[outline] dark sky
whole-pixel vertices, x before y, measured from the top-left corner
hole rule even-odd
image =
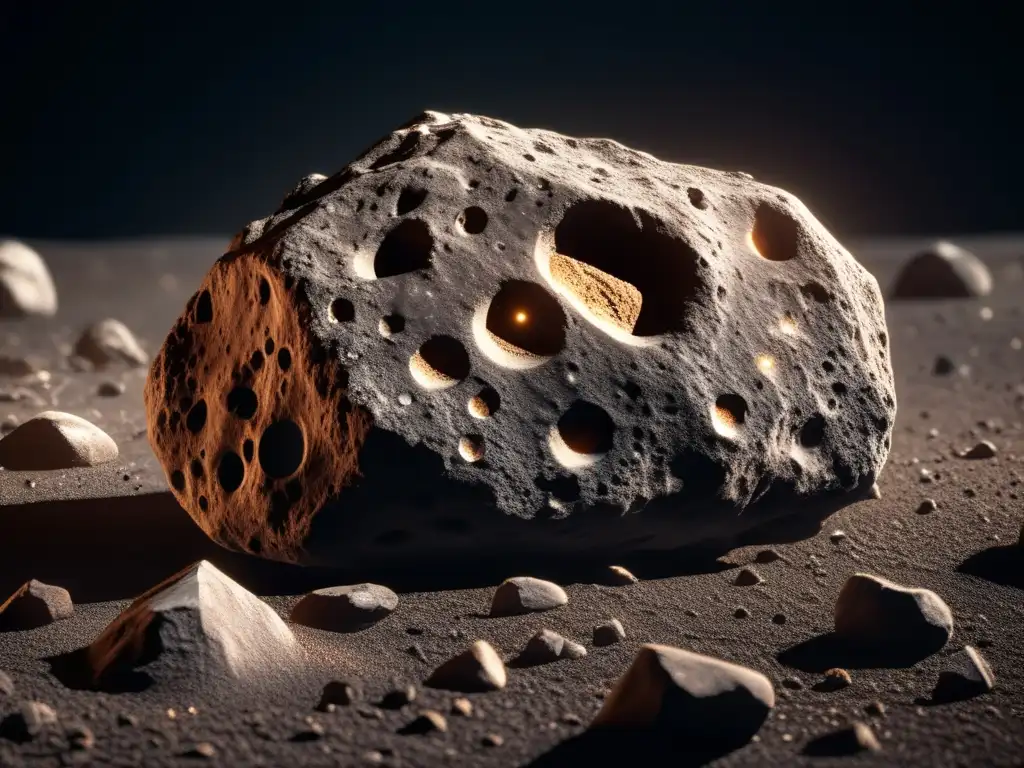
[[[487,114],[527,127],[543,127],[574,135],[607,136],[670,160],[748,172],[798,194],[836,233],[958,233],[1024,229],[1021,99],[1020,31],[1011,21],[1011,3],[915,3],[916,12],[890,4],[801,3],[818,14],[802,14],[777,2],[578,3],[549,0],[490,2],[335,0],[329,2],[71,2],[64,0],[0,1],[0,233],[28,238],[233,233],[250,220],[269,214],[298,179],[309,172],[333,173],[368,145],[425,108]]]

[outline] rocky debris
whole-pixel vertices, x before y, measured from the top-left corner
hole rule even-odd
[[[123,363],[134,367],[145,366],[149,359],[132,332],[121,322],[115,319],[108,318],[88,326],[82,333],[73,347],[73,355],[98,369],[103,368],[115,363]]]
[[[940,355],[935,360],[933,367],[933,374],[941,376],[952,374],[956,369],[956,365],[953,360],[946,356]]]
[[[36,580],[31,580],[23,585],[0,606],[0,631],[12,631],[34,629],[72,616],[75,610],[69,592],[61,587],[45,584]]]
[[[825,692],[831,692],[843,689],[852,684],[852,678],[850,674],[847,670],[840,668],[831,668],[826,671],[822,680],[817,683],[814,687],[815,690]]]
[[[579,659],[586,655],[586,649],[581,645],[565,638],[561,635],[549,629],[541,629],[531,637],[523,649],[515,660],[515,665],[524,667],[541,665],[554,662],[563,659]]]
[[[397,130],[339,172],[287,198],[275,215],[250,223],[203,280],[153,361],[145,392],[149,437],[178,500],[205,532],[227,546],[273,559],[346,567],[423,555],[488,558],[494,550],[553,555],[580,550],[611,563],[627,549],[680,547],[711,538],[729,538],[772,517],[818,510],[818,497],[860,499],[867,494],[886,461],[896,406],[888,340],[878,283],[794,196],[742,175],[665,162],[610,141],[519,128],[487,117],[430,112]],[[187,470],[204,453],[215,466],[198,478]],[[744,514],[771,485],[773,502]],[[807,376],[782,375],[798,366]]]
[[[592,727],[655,727],[664,729],[695,743],[747,743],[759,729],[776,702],[771,682],[761,673],[725,661],[662,645],[644,645],[639,651],[631,666],[616,684],[593,722]]]
[[[424,710],[412,721],[400,729],[399,733],[403,735],[426,735],[430,733],[440,732],[441,733],[447,732],[448,728],[447,722],[442,714],[434,710]]]
[[[289,674],[291,669],[302,662],[301,650],[287,625],[270,607],[206,561],[200,561],[166,580],[139,597],[106,628],[86,650],[87,676],[95,687],[119,686],[143,674],[157,684],[181,679],[197,684],[226,678],[246,683],[258,683],[268,676]]]
[[[916,509],[916,513],[922,515],[929,514],[936,511],[938,507],[936,500],[929,498],[925,498]]]
[[[763,583],[763,578],[754,569],[745,567],[739,571],[734,580],[733,585],[743,587],[754,586]]]
[[[626,636],[622,623],[617,619],[612,618],[594,627],[593,634],[593,644],[598,647],[603,647],[616,644],[624,640]]]
[[[54,709],[47,704],[37,701],[26,701],[21,703],[17,710],[9,714],[0,721],[0,738],[19,743],[24,743],[35,740],[47,730],[57,725],[58,717]]]
[[[387,692],[383,697],[379,705],[385,709],[400,709],[408,705],[417,698],[417,690],[415,686],[411,685],[403,685],[395,688]]]
[[[956,701],[974,697],[991,691],[995,685],[995,677],[987,661],[978,650],[971,646],[965,646],[962,650],[947,659],[947,667],[940,674],[933,696],[936,701]]]
[[[995,445],[991,441],[984,440],[979,442],[971,448],[964,451],[960,454],[960,458],[977,460],[980,459],[989,459],[995,457],[998,451]]]
[[[118,448],[113,439],[102,430],[83,418],[67,413],[56,411],[45,411],[22,423],[0,440],[0,466],[17,471],[40,471],[100,465],[115,460],[118,456]]]
[[[991,293],[993,281],[990,272],[983,262],[972,253],[950,242],[939,241],[910,258],[902,267],[892,288],[892,299],[929,299],[982,297]]]
[[[816,739],[807,744],[804,750],[805,754],[813,756],[839,756],[852,755],[864,752],[881,752],[881,745],[872,729],[863,722],[855,721],[850,725]]]
[[[122,395],[126,390],[126,386],[123,382],[108,380],[100,383],[97,388],[97,394],[102,397],[114,397]]]
[[[25,244],[12,240],[1,240],[0,245],[0,319],[21,318],[35,315],[52,316],[56,314],[58,302],[56,290],[48,268],[39,254]]]
[[[398,596],[386,587],[374,584],[365,583],[351,586],[340,586],[318,589],[302,598],[294,607],[290,616],[291,621],[310,627],[337,632],[351,632],[365,629],[390,615],[398,607]]]
[[[418,644],[414,643],[406,649],[406,652],[419,661],[426,662],[429,660],[422,647]]]
[[[530,577],[523,576],[510,578],[503,582],[496,590],[493,597],[490,613],[491,617],[503,617],[550,610],[568,604],[568,597],[564,589],[554,583]]]
[[[466,693],[495,691],[504,688],[507,682],[507,673],[503,662],[492,646],[483,640],[477,640],[465,651],[450,659],[435,670],[425,684],[430,687]]]
[[[456,698],[452,703],[451,710],[451,714],[466,717],[472,716],[473,710],[473,706],[469,699],[463,698]]]
[[[339,681],[331,681],[326,684],[322,690],[316,709],[322,712],[331,712],[340,706],[348,706],[359,698],[358,690],[350,683]]]
[[[638,583],[639,579],[627,569],[621,566],[613,566],[608,568],[605,574],[605,578],[604,583],[609,586],[627,586],[633,584]]]
[[[929,590],[905,587],[876,576],[859,573],[848,578],[837,599],[834,612],[835,628],[838,635],[861,648],[884,652],[926,654],[937,651],[945,645],[953,634],[953,615],[946,603],[935,593]]]

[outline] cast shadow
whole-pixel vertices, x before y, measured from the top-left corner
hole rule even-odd
[[[140,693],[150,688],[155,682],[151,676],[140,670],[125,668],[105,677],[101,685],[94,680],[90,672],[90,667],[87,656],[88,646],[77,650],[43,659],[49,665],[51,674],[68,689],[82,691],[100,691],[113,694]]]
[[[882,650],[871,650],[857,647],[834,632],[829,632],[799,643],[784,650],[777,655],[777,660],[783,665],[803,672],[820,674],[832,668],[853,669],[867,669],[871,668],[890,669],[910,668],[940,649],[900,647],[896,646]]]
[[[671,766],[675,768],[688,768],[706,765],[743,746],[746,741],[707,747],[695,746],[693,742],[676,735],[667,734],[647,729],[627,730],[606,730],[594,729],[564,741],[528,764],[528,768],[561,768],[565,766],[586,766],[590,768],[619,768],[639,762],[645,766]]]
[[[963,561],[957,568],[958,572],[977,577],[1004,586],[1024,589],[1024,546],[1014,545],[992,547],[973,554]]]

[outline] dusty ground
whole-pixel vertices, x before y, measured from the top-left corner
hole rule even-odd
[[[219,690],[101,694],[67,689],[50,673],[46,659],[85,645],[136,595],[195,559],[207,558],[285,613],[305,588],[340,578],[255,562],[210,545],[173,501],[145,440],[141,396],[144,372],[118,372],[128,391],[116,399],[97,397],[94,388],[111,374],[72,374],[59,366],[62,350],[88,320],[111,316],[124,320],[153,352],[223,243],[212,241],[37,246],[52,267],[63,305],[56,321],[0,324],[0,355],[34,355],[52,375],[49,388],[35,387],[39,401],[0,402],[0,420],[54,407],[90,418],[118,440],[123,458],[116,466],[76,472],[0,474],[0,593],[7,594],[29,577],[68,587],[77,603],[74,618],[42,629],[0,635],[0,667],[15,679],[16,696],[0,700],[0,716],[28,696],[54,705],[65,725],[83,723],[96,735],[93,749],[73,755],[63,735],[18,747],[0,739],[0,766],[82,764],[163,766],[195,763],[185,752],[203,741],[217,750],[207,763],[229,765],[392,765],[602,765],[641,757],[649,764],[687,764],[716,756],[665,754],[647,740],[609,744],[579,737],[601,704],[600,698],[645,641],[676,645],[754,667],[775,681],[779,704],[754,743],[717,759],[724,765],[867,763],[878,765],[1021,765],[1024,743],[1024,549],[1016,546],[1024,514],[1024,348],[1024,238],[962,238],[991,266],[996,292],[986,300],[890,303],[887,309],[900,408],[889,462],[879,483],[883,498],[850,506],[830,518],[816,537],[773,546],[784,559],[756,567],[766,581],[755,587],[733,587],[737,565],[749,563],[761,546],[736,549],[715,561],[689,554],[669,562],[624,561],[642,581],[631,587],[598,587],[563,564],[550,570],[568,590],[570,605],[548,613],[510,619],[481,618],[500,574],[461,574],[454,563],[411,573],[351,575],[361,581],[376,576],[402,593],[398,611],[368,631],[339,635],[296,628],[311,661],[282,687],[259,695]],[[860,667],[829,644],[832,604],[846,576],[862,570],[939,592],[955,612],[956,634],[945,650],[909,668]],[[510,673],[509,687],[498,693],[475,695],[473,717],[448,716],[448,733],[428,736],[397,735],[421,706],[448,712],[452,696],[421,687],[433,667],[478,637],[510,656],[542,626],[588,645],[588,657]],[[997,690],[964,703],[933,705],[928,700],[945,658],[965,644],[979,646],[997,674]],[[800,754],[808,741],[856,718],[873,724],[884,751],[853,758],[810,758]],[[853,252],[888,286],[899,260],[925,241],[851,243]],[[359,683],[364,701],[328,715],[313,712],[321,688],[331,678]],[[412,707],[393,712],[373,706],[396,682],[417,684],[419,696]],[[609,616],[622,620],[628,640],[610,648],[592,648],[591,628]],[[824,668],[850,668],[854,684],[833,694],[813,690]],[[983,438],[998,446],[997,458],[972,462],[954,456]],[[291,741],[312,714],[325,728],[322,739]],[[931,368],[940,353],[968,369],[936,377]],[[925,497],[935,498],[939,510],[925,516],[914,511]],[[483,746],[487,734],[503,736],[502,746]],[[781,684],[794,676],[804,684],[798,691]],[[874,701],[885,705],[881,715],[864,711]],[[118,724],[124,713],[136,717],[136,724]],[[839,529],[847,535],[836,544],[829,536]],[[428,661],[409,653],[416,643]]]

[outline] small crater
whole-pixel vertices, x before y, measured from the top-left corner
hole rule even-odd
[[[401,333],[405,328],[405,320],[403,316],[396,314],[391,314],[381,319],[378,324],[378,330],[381,336],[385,338],[389,338],[396,334]]]
[[[300,426],[290,419],[283,419],[268,426],[261,436],[258,452],[260,465],[268,477],[276,479],[289,477],[297,471],[302,464],[305,448],[304,434]]]
[[[259,286],[259,298],[260,304],[265,306],[269,303],[271,296],[271,289],[269,283],[265,278],[261,278]]]
[[[499,364],[511,368],[527,368],[534,367],[560,352],[564,348],[566,317],[556,299],[539,284],[520,280],[509,280],[503,284],[488,306],[481,325],[479,312],[474,324],[475,334],[478,344],[487,356]]]
[[[396,204],[396,214],[400,216],[404,215],[418,208],[424,201],[428,193],[426,189],[414,186],[407,186],[401,191]]]
[[[463,232],[470,235],[474,235],[482,233],[486,228],[488,221],[488,215],[483,209],[477,206],[472,206],[465,209],[459,216],[457,222]]]
[[[610,416],[600,407],[587,401],[578,400],[560,418],[551,433],[549,444],[556,459],[566,468],[575,468],[593,464],[613,448],[615,425]]]
[[[463,460],[469,463],[474,463],[483,459],[485,454],[485,442],[483,437],[479,435],[467,435],[460,438],[458,445],[459,454]]]
[[[189,431],[194,434],[198,434],[205,426],[207,418],[207,406],[204,400],[200,400],[192,406],[187,415],[186,420],[186,426]]]
[[[748,236],[748,243],[756,253],[767,260],[782,261],[794,258],[798,252],[801,232],[799,224],[789,213],[769,203],[762,203],[756,208],[752,230]]]
[[[264,351],[266,355],[272,354],[275,348],[275,343],[272,338],[268,338],[264,345]]]
[[[190,470],[193,477],[200,480],[205,474],[202,462],[198,459],[193,459],[190,465]]]
[[[803,296],[810,298],[819,303],[826,303],[832,300],[832,295],[825,287],[818,283],[814,282],[810,282],[800,286],[800,291]]]
[[[513,202],[516,198],[518,194],[518,189],[512,187],[507,193],[504,198],[506,202]]]
[[[699,188],[691,187],[687,189],[687,195],[690,203],[695,207],[699,209],[704,210],[708,208],[708,203],[705,194]]]
[[[725,394],[718,398],[712,410],[712,423],[716,433],[724,437],[733,438],[738,434],[740,427],[744,424],[748,410],[747,402],[740,396],[736,394]]]
[[[254,441],[251,439],[246,439],[243,445],[243,453],[246,463],[250,463],[253,459],[254,455]]]
[[[199,505],[200,509],[204,512],[208,510],[208,501],[206,496],[201,495],[198,500]]]
[[[808,419],[800,430],[799,439],[800,444],[806,448],[814,448],[820,446],[824,440],[826,423],[824,416],[820,414],[816,414]]]
[[[429,390],[439,390],[453,386],[467,377],[470,371],[469,356],[462,344],[454,338],[446,335],[439,335],[428,339],[410,359],[409,368],[413,378],[422,388]]]
[[[170,476],[170,480],[172,488],[179,492],[183,491],[185,487],[185,475],[179,470],[174,470]]]
[[[289,349],[283,347],[278,352],[277,357],[278,365],[282,371],[286,372],[290,369],[292,362],[291,354]]]
[[[467,408],[470,414],[474,417],[480,419],[485,419],[493,416],[500,409],[500,396],[496,390],[486,385],[480,392],[469,400]]]
[[[268,523],[272,530],[279,533],[283,531],[288,521],[290,505],[288,498],[285,492],[281,490],[277,490],[271,495],[269,508]]]
[[[381,279],[429,268],[431,263],[434,240],[426,223],[418,219],[413,218],[403,220],[386,235],[374,255],[372,263],[368,264],[357,258],[355,268],[358,275],[368,279]]]
[[[211,294],[207,289],[200,293],[195,306],[195,323],[199,324],[210,323],[213,319],[213,307]]]
[[[332,302],[329,309],[329,320],[334,323],[352,322],[355,318],[355,309],[354,305],[350,300],[339,297]]]
[[[261,370],[265,361],[264,353],[260,350],[255,350],[250,357],[250,366],[254,372]]]
[[[258,408],[258,400],[254,391],[248,387],[243,386],[239,386],[232,389],[227,398],[227,405],[228,411],[239,418],[247,420],[252,418],[255,415]]]
[[[240,487],[245,477],[245,467],[240,457],[232,451],[228,451],[222,456],[219,463],[217,474],[219,483],[226,493],[232,493]]]

